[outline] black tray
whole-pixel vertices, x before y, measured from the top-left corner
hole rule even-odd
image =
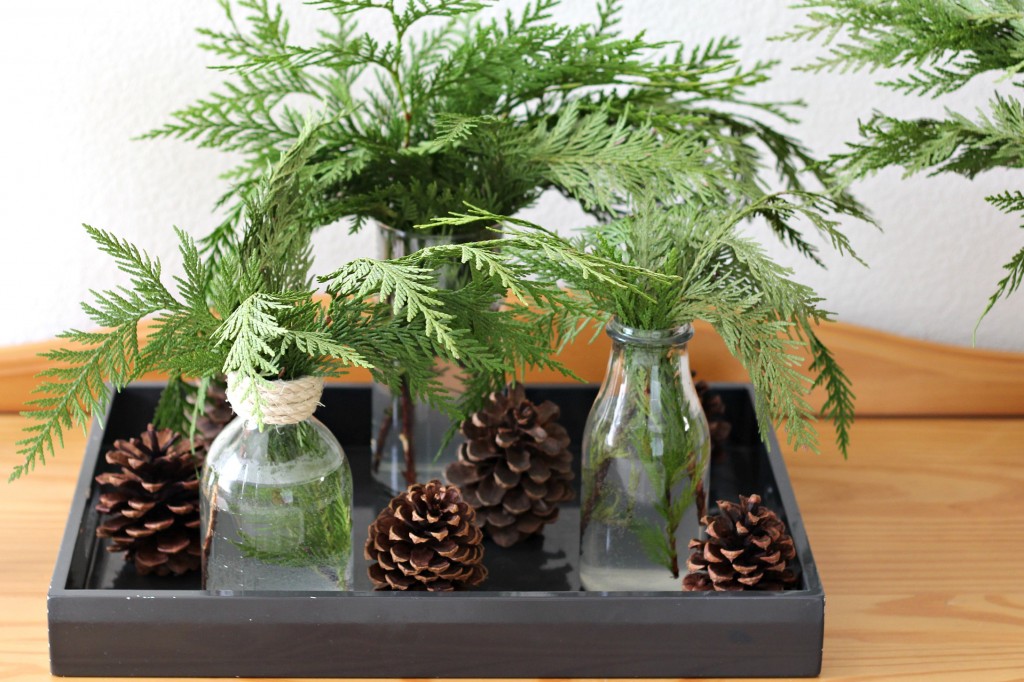
[[[734,428],[724,455],[711,462],[712,500],[756,492],[786,520],[796,544],[802,588],[782,593],[581,592],[577,573],[579,508],[569,505],[543,534],[509,550],[487,544],[485,559],[491,576],[480,590],[446,594],[372,593],[360,552],[366,528],[388,497],[372,483],[369,473],[370,391],[362,386],[329,386],[317,415],[336,435],[350,458],[355,483],[354,544],[356,550],[355,591],[338,593],[252,593],[228,596],[202,592],[198,577],[164,578],[138,576],[120,555],[109,555],[94,534],[98,519],[94,476],[108,467],[102,456],[113,440],[140,432],[153,412],[161,387],[141,384],[128,387],[112,401],[105,429],[94,423],[48,596],[51,669],[55,675],[102,676],[383,677],[601,677],[816,676],[820,671],[825,595],[774,434],[770,454],[759,441],[750,388],[740,385],[717,385]],[[531,398],[556,400],[578,455],[579,437],[596,388],[574,386],[531,389]]]

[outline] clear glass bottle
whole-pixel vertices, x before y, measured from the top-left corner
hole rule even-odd
[[[405,490],[411,483],[445,479],[443,473],[448,464],[456,460],[458,442],[454,439],[442,448],[444,440],[452,425],[451,419],[444,413],[411,397],[406,386],[395,393],[385,386],[374,384],[371,395],[372,407],[371,419],[372,455],[371,469],[374,478],[393,495]],[[381,259],[399,258],[428,247],[472,242],[497,238],[501,235],[488,229],[455,234],[437,234],[418,231],[403,231],[380,224],[378,252]],[[440,271],[439,286],[449,288],[457,288],[467,281],[469,275],[466,265],[455,263]],[[462,393],[462,380],[458,366],[438,363],[438,377],[454,397]]]
[[[216,592],[261,590],[328,591],[352,589],[352,542],[351,538],[352,478],[349,464],[338,441],[324,425],[311,416],[297,423],[268,424],[261,430],[241,417],[229,424],[213,442],[203,472],[201,490],[202,551],[205,589]]]
[[[456,437],[442,447],[453,421],[448,415],[425,403],[412,399],[404,385],[396,394],[385,385],[373,384],[371,388],[371,453],[371,469],[374,480],[383,485],[391,495],[404,491],[411,483],[444,480],[444,471],[449,463],[456,461],[459,442]],[[441,381],[448,386],[454,396],[462,392],[462,384],[457,368],[438,368]]]
[[[694,333],[690,324],[671,329],[648,331],[625,327],[614,319],[605,330],[614,342],[606,377],[588,418],[583,438],[581,521],[581,585],[588,591],[680,591],[689,540],[700,536],[699,520],[706,510],[709,449],[709,429],[690,372],[686,345]]]

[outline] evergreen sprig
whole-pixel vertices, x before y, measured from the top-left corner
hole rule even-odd
[[[807,10],[806,22],[781,37],[793,40],[818,40],[826,45],[828,53],[803,68],[812,71],[901,69],[900,75],[879,84],[904,94],[936,97],[958,90],[980,74],[995,73],[1020,88],[1019,74],[1024,65],[1024,3],[1014,0],[809,0],[795,6]],[[867,176],[887,167],[902,167],[908,175],[921,172],[958,174],[970,178],[991,169],[1024,167],[1024,107],[1017,97],[995,93],[985,110],[979,110],[973,117],[948,109],[944,118],[903,119],[877,112],[860,125],[861,140],[851,144],[849,152],[833,156],[830,166],[849,181]],[[978,325],[997,303],[1017,291],[1024,280],[1024,247],[1003,266],[1006,272],[989,299]],[[986,198],[1004,213],[1020,213],[1022,206],[1010,199],[1012,192]]]
[[[367,367],[378,382],[395,388],[405,381],[413,395],[458,416],[468,413],[488,392],[471,393],[457,406],[437,380],[435,358],[460,363],[476,384],[492,390],[533,365],[566,371],[551,356],[552,342],[583,310],[555,282],[534,280],[525,263],[530,258],[553,258],[565,263],[568,281],[597,280],[610,287],[629,288],[622,276],[636,271],[594,256],[576,253],[568,242],[539,228],[499,239],[471,244],[432,247],[392,261],[358,259],[319,280],[328,284],[329,302],[317,301],[310,266],[310,238],[319,221],[322,194],[317,191],[317,167],[309,162],[318,147],[317,124],[307,122],[299,139],[246,197],[245,231],[222,244],[224,251],[216,260],[203,257],[192,238],[178,230],[184,272],[171,288],[163,282],[160,263],[138,247],[107,232],[87,226],[88,233],[129,278],[130,286],[94,293],[94,301],[83,306],[101,332],[70,331],[61,336],[71,344],[45,356],[59,365],[47,371],[27,417],[34,421],[19,446],[25,461],[11,473],[14,479],[42,464],[71,425],[87,426],[90,415],[104,415],[110,397],[105,381],[119,389],[148,371],[166,372],[171,378],[156,416],[185,431],[184,377],[200,380],[196,409],[200,411],[207,381],[223,373],[237,374],[248,386],[257,422],[262,408],[256,387],[270,380],[340,374],[352,367]],[[444,266],[464,266],[467,276],[458,288],[444,287],[439,279]],[[138,338],[139,323],[150,320],[149,338]],[[507,305],[496,305],[505,295],[512,295]]]
[[[605,311],[597,318],[617,317],[623,325],[644,330],[671,329],[700,318],[712,324],[748,372],[762,407],[757,413],[762,434],[768,434],[772,421],[785,424],[792,445],[817,449],[814,414],[805,397],[812,387],[825,386],[827,397],[824,413],[832,419],[841,451],[846,457],[854,415],[851,383],[815,331],[831,315],[819,306],[821,299],[809,288],[792,280],[792,271],[773,261],[754,240],[736,234],[739,223],[753,216],[787,220],[798,214],[812,221],[839,251],[857,258],[832,217],[837,205],[832,197],[810,193],[774,193],[747,205],[729,209],[697,202],[666,206],[651,198],[632,215],[587,229],[576,242],[579,250],[632,269],[637,279],[635,288],[614,287],[597,280],[572,280],[571,289],[588,300],[585,311]],[[454,226],[481,219],[526,227],[528,222],[476,210],[434,222]],[[528,267],[543,278],[556,281],[567,274],[561,261],[527,256]],[[812,382],[798,371],[802,359],[796,352],[802,348],[810,351]],[[658,273],[660,277],[644,276],[643,271]]]
[[[522,227],[510,227],[501,239],[429,247],[395,260],[356,259],[321,279],[332,296],[331,314],[346,301],[377,295],[395,321],[420,332],[423,341],[408,351],[458,361],[466,371],[468,385],[461,400],[459,414],[475,411],[488,393],[519,377],[530,367],[542,367],[568,374],[572,372],[552,356],[554,346],[574,336],[580,319],[598,314],[589,301],[576,300],[561,284],[582,286],[586,281],[610,289],[636,290],[624,282],[636,278],[641,270],[573,249],[565,240],[539,227],[522,221]],[[453,290],[437,286],[438,270],[454,262],[467,268],[462,286]],[[560,278],[535,277],[535,263],[548,260],[561,261]],[[436,220],[425,227],[477,221],[486,213],[476,208],[460,217]],[[384,376],[381,382],[391,384],[393,377]],[[413,369],[423,362],[409,363]]]
[[[808,11],[809,23],[798,26],[780,37],[792,40],[821,40],[829,46],[828,53],[802,68],[811,72],[873,70],[881,68],[912,67],[909,75],[882,82],[885,86],[904,93],[936,96],[957,90],[979,73],[995,70],[1016,74],[1024,65],[1024,50],[1020,41],[1024,20],[1024,7],[1015,0],[973,0],[969,2],[949,0],[811,0],[794,6]]]
[[[757,200],[778,177],[789,190],[806,190],[808,181],[834,189],[837,200],[856,206],[802,145],[771,126],[772,119],[790,121],[795,102],[764,102],[751,97],[751,90],[768,79],[775,62],[739,63],[737,39],[716,38],[696,47],[621,33],[622,0],[600,0],[594,22],[567,26],[551,19],[561,0],[532,0],[520,11],[488,18],[481,11],[495,6],[494,0],[443,2],[420,0],[404,3],[381,0],[311,2],[332,25],[307,44],[292,40],[283,9],[267,0],[221,0],[227,27],[201,30],[202,48],[215,54],[228,79],[220,90],[174,113],[171,122],[145,135],[151,138],[181,138],[242,154],[245,161],[228,176],[239,185],[222,199],[232,209],[225,223],[203,242],[203,249],[218,255],[241,214],[237,194],[302,131],[299,110],[312,104],[333,120],[320,131],[324,143],[316,159],[324,183],[323,225],[349,216],[358,230],[371,218],[402,231],[462,209],[466,202],[508,216],[531,204],[547,189],[558,190],[601,218],[654,185],[669,199],[701,189],[727,193],[736,202]],[[359,21],[366,13],[383,14],[391,23],[389,36],[361,31]],[[798,226],[786,223],[779,234],[788,242]]]

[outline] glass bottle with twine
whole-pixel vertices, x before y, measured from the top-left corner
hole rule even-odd
[[[687,539],[698,536],[700,520],[706,509],[709,432],[689,367],[687,344],[694,332],[691,325],[651,331],[627,327],[614,318],[606,329],[613,342],[607,374],[589,416],[583,435],[580,572],[583,589],[597,591],[680,591],[681,585],[680,564],[685,565]]]
[[[306,376],[290,381],[251,382],[248,378],[228,375],[227,397],[238,416],[213,442],[203,471],[201,490],[202,554],[204,588],[214,592],[285,590],[314,591],[351,589],[352,582],[351,516],[352,506],[352,479],[349,464],[340,444],[330,431],[312,416],[323,392],[323,377]]]

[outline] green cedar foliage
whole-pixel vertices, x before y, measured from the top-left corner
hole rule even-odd
[[[533,203],[543,190],[556,189],[603,219],[644,189],[672,198],[712,187],[740,202],[759,199],[778,179],[790,190],[804,191],[806,178],[832,188],[833,179],[798,142],[774,129],[764,118],[789,121],[789,103],[758,102],[749,91],[767,79],[772,61],[743,66],[736,59],[737,40],[720,38],[692,48],[673,42],[655,43],[640,35],[623,35],[617,27],[624,7],[620,0],[601,0],[592,23],[567,27],[551,18],[561,0],[533,0],[519,13],[487,18],[495,0],[468,1],[318,0],[311,2],[329,24],[310,45],[293,41],[282,8],[265,0],[219,0],[227,18],[223,29],[201,29],[202,47],[216,56],[227,80],[216,92],[174,113],[172,121],[146,135],[151,138],[174,137],[241,154],[245,161],[227,176],[238,184],[222,201],[234,207],[225,223],[204,241],[203,248],[217,255],[241,213],[238,197],[269,162],[273,163],[301,131],[301,109],[314,105],[332,120],[321,132],[324,143],[315,160],[327,180],[321,224],[352,216],[357,230],[370,218],[402,230],[471,205],[508,216]],[[390,35],[384,40],[360,29],[360,18],[390,18]],[[781,237],[816,259],[812,246],[794,238],[797,228],[787,222],[775,225]],[[854,207],[851,197],[837,190],[836,199]]]
[[[796,7],[808,10],[807,22],[783,36],[793,40],[821,40],[828,48],[827,53],[803,68],[812,72],[869,70],[899,68],[905,73],[879,84],[904,94],[936,97],[958,90],[980,74],[997,74],[1019,88],[1018,74],[1024,67],[1024,2],[1009,0],[807,0]],[[980,110],[972,117],[948,109],[945,118],[902,119],[877,112],[859,126],[862,140],[850,145],[850,151],[832,158],[832,168],[852,179],[864,177],[888,167],[903,167],[908,175],[921,172],[958,174],[970,178],[990,169],[1024,167],[1024,106],[1016,97],[994,94],[986,110]],[[982,320],[998,301],[1018,290],[1024,280],[1024,247],[1004,265],[1005,272],[981,316]],[[1009,214],[1024,214],[1024,198],[1019,191],[1008,191],[986,199],[998,209]]]
[[[637,272],[591,255],[576,253],[564,240],[540,229],[518,231],[505,238],[467,245],[432,247],[392,261],[355,260],[324,279],[331,295],[326,305],[314,298],[315,285],[309,275],[311,233],[320,224],[321,182],[316,165],[309,162],[319,148],[317,125],[304,124],[297,141],[245,198],[245,230],[225,241],[217,259],[204,258],[190,236],[178,230],[184,272],[170,289],[162,279],[161,264],[134,245],[103,230],[85,227],[97,244],[129,278],[129,286],[98,293],[83,307],[101,331],[71,330],[61,335],[69,345],[46,355],[56,366],[46,371],[27,416],[32,421],[18,447],[25,460],[10,475],[15,479],[44,461],[71,426],[87,426],[90,415],[104,415],[110,397],[105,381],[118,390],[148,371],[161,371],[173,377],[156,414],[161,424],[187,430],[184,377],[200,379],[195,410],[200,411],[207,381],[224,372],[251,378],[253,387],[269,380],[313,375],[334,376],[351,367],[368,367],[377,381],[395,389],[406,380],[414,396],[461,417],[489,392],[470,392],[460,406],[451,405],[434,372],[435,358],[461,363],[477,384],[492,390],[532,365],[565,370],[550,356],[552,340],[570,332],[577,319],[590,313],[555,284],[532,280],[527,263],[540,258],[564,262],[569,284],[593,280],[613,289]],[[460,289],[446,289],[437,282],[439,270],[456,262],[468,274]],[[138,324],[146,318],[153,322],[146,344],[138,338]],[[512,297],[506,305],[496,305],[508,292]],[[258,418],[259,396],[253,391]]]
[[[827,195],[803,192],[769,194],[747,205],[730,208],[694,200],[676,205],[665,205],[651,199],[637,206],[633,214],[586,229],[576,243],[581,251],[631,267],[661,274],[660,279],[639,273],[636,288],[624,289],[592,280],[573,285],[585,308],[604,311],[604,319],[614,315],[626,326],[646,330],[669,329],[700,318],[712,324],[749,373],[759,400],[758,417],[762,435],[769,433],[771,422],[785,423],[791,444],[817,449],[814,415],[804,396],[812,389],[822,385],[828,394],[823,413],[833,421],[839,450],[846,456],[854,413],[850,381],[816,333],[817,325],[830,317],[819,305],[821,300],[811,289],[792,280],[792,271],[774,262],[755,241],[736,233],[741,222],[757,215],[772,223],[803,215],[840,253],[856,258],[833,216],[843,205]],[[459,226],[483,219],[528,229],[527,222],[476,210],[435,221],[436,225]],[[528,257],[530,267],[544,279],[557,280],[571,273],[565,261]],[[813,380],[809,381],[799,371],[801,347],[809,352]]]

